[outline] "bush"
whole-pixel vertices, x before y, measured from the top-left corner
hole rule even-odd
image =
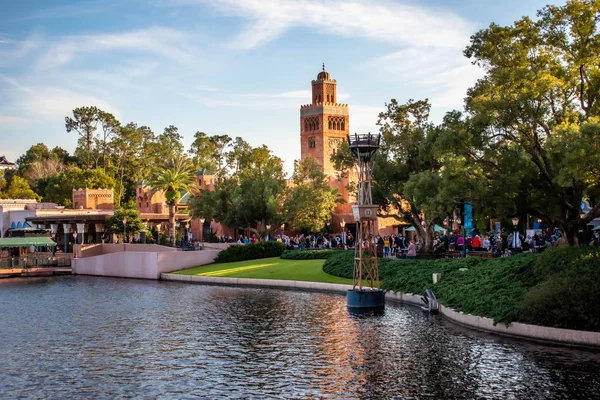
[[[600,264],[600,257],[598,249],[588,249],[570,250],[556,249],[556,264],[547,265],[545,271],[553,271],[547,278],[535,286],[527,293],[519,304],[519,321],[539,325],[572,329],[600,331],[600,288],[597,284],[597,276]],[[540,270],[544,267],[536,262],[536,270]],[[568,253],[572,256],[569,261]]]
[[[600,288],[597,284],[597,274],[600,270],[600,247],[565,247],[548,249],[543,254],[524,254],[492,259],[470,258],[451,260],[405,260],[379,259],[379,273],[382,289],[399,292],[419,294],[432,287],[441,304],[469,314],[491,318],[497,323],[508,323],[515,321],[538,325],[574,329],[600,331]],[[323,270],[333,275],[352,279],[354,252],[347,251],[333,253],[324,263]],[[432,280],[432,273],[441,273],[441,281],[434,286]]]
[[[332,254],[340,252],[335,250],[287,250],[282,253],[281,258],[284,259],[304,260],[315,259],[325,259],[329,258]]]
[[[218,263],[222,263],[248,260],[271,257],[279,257],[285,249],[285,245],[282,243],[274,241],[270,241],[266,242],[259,242],[250,244],[238,245],[232,245],[219,253],[215,261]]]

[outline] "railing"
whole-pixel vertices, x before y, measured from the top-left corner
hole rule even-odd
[[[71,261],[70,257],[58,257],[36,256],[22,256],[20,257],[8,257],[0,258],[0,269],[14,269],[39,268],[62,267],[71,267]]]

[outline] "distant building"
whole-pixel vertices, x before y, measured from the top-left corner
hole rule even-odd
[[[9,170],[16,169],[16,164],[9,161],[8,161],[4,155],[3,155],[1,156],[0,157],[0,170]]]

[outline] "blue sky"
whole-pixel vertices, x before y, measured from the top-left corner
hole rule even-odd
[[[299,106],[310,102],[310,83],[320,70],[322,62],[338,84],[338,101],[350,105],[350,131],[356,132],[376,131],[376,120],[386,101],[429,98],[433,105],[433,118],[439,120],[446,111],[461,108],[465,91],[483,73],[461,55],[470,35],[493,22],[507,25],[524,15],[532,15],[549,1],[485,0],[355,0],[345,1],[311,0],[98,0],[80,1],[51,0],[5,0],[0,3],[0,151],[13,161],[34,144],[40,142],[74,151],[77,138],[64,129],[64,119],[74,107],[95,105],[114,114],[122,123],[133,122],[149,126],[158,133],[171,124],[179,127],[188,148],[195,131],[242,137],[253,145],[266,144],[292,168],[293,160],[300,157],[299,132]]]

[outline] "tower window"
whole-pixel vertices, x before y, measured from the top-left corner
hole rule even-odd
[[[308,140],[309,148],[316,148],[316,142],[315,137],[309,137],[309,142]]]
[[[330,130],[345,130],[345,118],[341,116],[331,116],[329,117],[328,118],[328,125]]]
[[[315,116],[314,117],[310,117],[306,118],[304,123],[305,131],[314,131],[319,129],[319,117]]]

